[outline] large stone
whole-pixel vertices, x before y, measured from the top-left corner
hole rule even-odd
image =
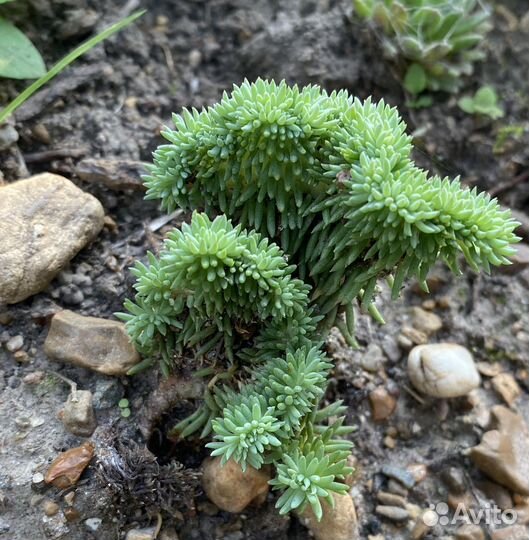
[[[439,343],[420,345],[415,347],[410,351],[408,359],[408,373],[414,387],[425,394],[433,397],[444,398],[451,398],[465,395],[480,385],[480,376],[470,352],[465,348],[459,345],[451,343]]]
[[[249,465],[243,473],[241,466],[233,460],[228,460],[225,465],[221,465],[221,457],[206,458],[202,466],[203,472],[202,481],[205,493],[212,502],[223,510],[234,513],[242,512],[251,502],[259,503],[264,501],[269,490],[270,473],[268,467],[257,470]]]
[[[52,319],[48,335],[44,344],[45,353],[53,360],[70,363],[108,375],[123,375],[140,360],[139,355],[131,343],[125,329],[125,325],[121,322],[92,317],[82,316],[68,310],[64,310],[56,314]]]
[[[99,201],[91,195],[84,192],[67,179],[50,173],[44,173],[33,177],[0,187],[0,267],[2,271],[0,277],[0,303],[11,304],[19,302],[45,289],[55,276],[81,249],[95,238],[103,227],[104,211]]]
[[[498,405],[492,408],[493,429],[485,433],[480,444],[471,449],[470,456],[475,465],[484,473],[498,483],[517,493],[529,495],[529,430],[521,416],[510,411],[507,407]]]
[[[316,540],[355,540],[359,539],[358,532],[357,518],[353,500],[349,494],[333,494],[334,502],[334,509],[326,501],[322,501],[323,515],[319,522],[309,504],[300,516],[302,522],[313,534]]]

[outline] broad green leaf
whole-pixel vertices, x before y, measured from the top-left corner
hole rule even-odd
[[[497,104],[497,95],[493,87],[489,86],[484,86],[479,89],[476,93],[474,98],[475,104],[481,107],[485,107],[494,106]]]
[[[23,33],[10,23],[4,19],[0,17],[0,77],[19,79],[34,79],[43,76],[46,72],[46,68],[43,59],[38,51],[27,37]]]
[[[474,102],[473,98],[467,96],[458,100],[458,106],[465,112],[469,114],[473,114],[475,111],[474,106]]]
[[[405,76],[404,82],[404,86],[406,90],[415,95],[419,94],[426,88],[427,82],[427,76],[423,68],[419,64],[413,63],[408,69]]]

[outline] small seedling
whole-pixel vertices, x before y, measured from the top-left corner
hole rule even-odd
[[[129,400],[127,399],[122,399],[118,402],[118,406],[120,409],[120,413],[122,417],[126,418],[130,417],[131,413],[131,409],[129,407]]]
[[[466,96],[458,100],[458,106],[465,112],[471,114],[478,114],[487,116],[493,119],[497,119],[504,116],[504,111],[498,104],[498,97],[496,92],[492,86],[483,86],[472,97]]]
[[[529,129],[527,125],[521,124],[516,125],[512,125],[504,126],[499,129],[497,134],[495,143],[493,147],[493,152],[496,154],[501,154],[505,152],[508,141],[513,141],[518,142],[522,137],[525,131]]]

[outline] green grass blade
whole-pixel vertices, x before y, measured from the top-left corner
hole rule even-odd
[[[97,35],[83,43],[59,61],[43,76],[34,82],[6,106],[0,113],[0,125],[21,105],[46,83],[58,74],[79,57],[91,49],[98,44],[130,24],[144,14],[146,10],[141,10],[134,13],[122,20],[112,25]]]

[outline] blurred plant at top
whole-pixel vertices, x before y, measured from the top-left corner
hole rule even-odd
[[[478,89],[474,96],[467,96],[463,97],[458,100],[458,106],[465,112],[472,114],[479,114],[487,116],[493,119],[497,119],[504,116],[504,111],[498,104],[498,97],[496,92],[492,86],[483,86],[482,88]]]
[[[39,52],[28,38],[12,24],[2,17],[0,17],[0,77],[16,79],[36,79],[46,74],[46,68],[44,62]],[[0,4],[5,4],[13,0],[0,0]]]
[[[390,58],[404,58],[406,62],[406,70],[403,83],[405,88],[412,94],[417,95],[426,90],[435,91],[455,92],[460,88],[463,76],[472,74],[474,62],[484,58],[484,52],[478,47],[491,27],[490,12],[479,0],[353,0],[356,12],[360,17],[376,23],[384,32],[383,47]]]
[[[0,16],[0,78],[27,79],[38,79],[19,94],[4,108],[0,110],[0,125],[20,106],[44,85],[61,72],[78,58],[103,41],[127,26],[144,14],[146,10],[140,10],[111,25],[101,32],[81,44],[47,70],[41,55],[28,38],[14,26]],[[13,0],[0,0],[1,5]]]

